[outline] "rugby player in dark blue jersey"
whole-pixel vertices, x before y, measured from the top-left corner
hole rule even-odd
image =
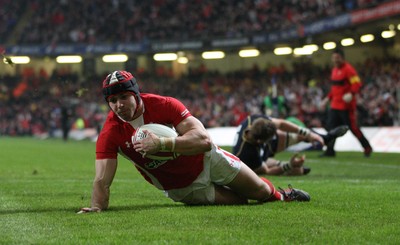
[[[307,128],[297,126],[297,125],[286,120],[269,117],[265,115],[250,115],[240,125],[237,132],[233,149],[233,153],[237,156],[254,171],[258,174],[275,175],[301,175],[310,173],[310,169],[303,166],[305,159],[305,155],[294,154],[288,162],[284,162],[273,158],[275,154],[284,150],[293,145],[303,141],[318,144],[325,145],[329,142],[345,134],[348,130],[348,126],[340,126],[330,131],[325,135],[319,134]]]

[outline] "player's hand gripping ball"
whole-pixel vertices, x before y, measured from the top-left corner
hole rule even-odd
[[[147,137],[147,134],[143,131],[146,130],[153,133],[157,136],[161,138],[162,137],[169,138],[173,137],[174,138],[178,136],[178,133],[173,129],[167,126],[160,124],[150,123],[152,124],[147,124],[143,125],[137,129],[135,133],[132,137],[132,142],[138,141],[143,139]],[[179,154],[175,152],[164,151],[160,150],[159,152],[152,154],[146,154],[146,158],[152,159],[155,160],[169,160],[174,159],[179,156]]]

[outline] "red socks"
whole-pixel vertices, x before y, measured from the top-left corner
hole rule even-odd
[[[283,197],[281,193],[277,191],[276,190],[273,184],[267,179],[263,177],[260,177],[269,187],[271,189],[271,193],[270,197],[265,200],[265,202],[280,201],[284,200],[283,199]]]

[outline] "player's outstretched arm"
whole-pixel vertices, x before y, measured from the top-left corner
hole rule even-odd
[[[299,129],[299,126],[291,122],[287,121],[283,119],[275,118],[271,118],[272,121],[279,130],[286,132],[294,133],[298,133]]]
[[[110,191],[109,189],[112,183],[117,167],[117,159],[103,159],[97,160],[95,162],[96,169],[96,173],[95,178],[93,184],[93,190],[92,194],[91,207],[82,208],[78,213],[99,212],[108,208],[109,199]]]
[[[310,129],[301,127],[289,121],[282,119],[272,118],[273,123],[275,124],[278,129],[284,132],[293,133],[298,134],[297,142],[306,141],[314,144],[318,142],[319,143],[323,145],[324,145],[324,143],[323,138],[319,135],[311,131]]]
[[[179,135],[176,139],[175,146],[175,151],[184,155],[188,155],[202,153],[211,150],[211,146],[212,142],[210,137],[207,131],[204,127],[202,123],[196,118],[191,116],[182,121],[177,125],[176,129]]]

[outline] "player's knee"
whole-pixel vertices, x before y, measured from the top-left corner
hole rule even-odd
[[[268,184],[262,182],[254,189],[253,193],[253,197],[252,199],[259,201],[263,201],[270,196],[271,196],[272,191]]]

